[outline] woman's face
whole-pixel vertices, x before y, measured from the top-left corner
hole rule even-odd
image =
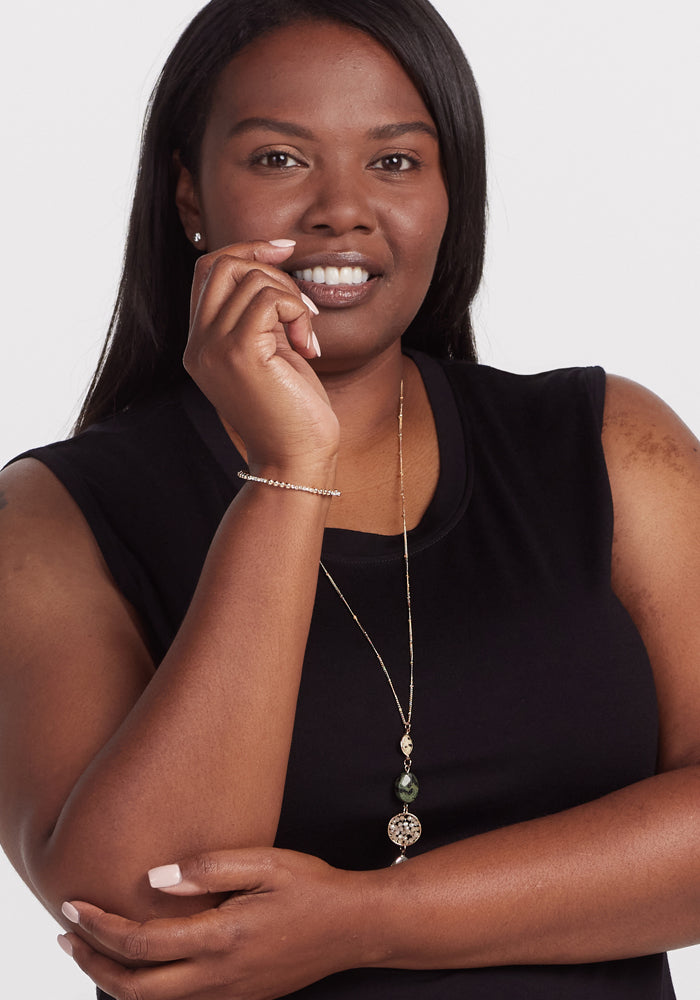
[[[195,217],[183,218],[190,235],[195,228],[204,232],[208,252],[242,240],[287,238],[296,240],[296,248],[284,267],[321,311],[313,323],[323,350],[322,364],[334,360],[356,361],[394,347],[420,306],[430,282],[447,217],[448,204],[435,125],[415,87],[395,59],[367,34],[330,22],[302,22],[275,31],[249,45],[234,58],[219,78],[202,145],[199,176],[191,196]]]

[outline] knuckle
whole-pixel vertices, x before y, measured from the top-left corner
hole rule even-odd
[[[143,992],[136,983],[135,979],[132,974],[127,979],[120,991],[117,1000],[146,1000],[145,996]]]
[[[198,856],[196,863],[196,868],[198,872],[205,880],[212,876],[217,875],[220,870],[219,858],[214,854],[210,853],[206,853]]]
[[[274,308],[279,306],[283,303],[293,305],[299,304],[300,308],[303,308],[300,298],[293,299],[291,294],[285,289],[280,288],[279,286],[265,285],[258,290],[255,296],[256,301],[264,308]]]
[[[260,853],[259,864],[262,872],[268,875],[272,875],[282,870],[286,867],[283,861],[282,852],[272,849],[262,849]]]
[[[256,293],[270,287],[270,276],[264,271],[257,267],[253,267],[246,271],[239,283],[248,293]]]
[[[217,930],[216,938],[214,945],[216,951],[222,954],[231,954],[241,948],[245,937],[242,925],[237,919],[230,919],[221,923]]]
[[[149,946],[148,937],[143,927],[139,927],[134,930],[129,932],[123,939],[122,948],[125,956],[134,961],[147,961],[149,954]]]
[[[237,263],[239,259],[233,255],[228,253],[219,253],[210,260],[210,268],[220,270],[230,268],[235,263]]]

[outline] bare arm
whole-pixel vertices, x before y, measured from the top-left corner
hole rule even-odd
[[[436,934],[428,944],[405,928],[393,935],[379,964],[478,965],[585,961],[639,955],[700,941],[700,477],[700,444],[660,400],[626,380],[609,378],[603,439],[614,501],[613,587],[639,628],[651,658],[658,694],[661,723],[660,775],[567,812],[493,832],[424,856],[385,877],[393,886],[387,898],[420,905]]]
[[[700,941],[700,614],[700,455],[698,442],[660,401],[632,384],[610,378],[604,441],[615,503],[614,587],[635,620],[649,649],[657,684],[661,717],[661,774],[597,800],[558,814],[481,835],[411,859],[407,864],[377,872],[335,872],[288,852],[238,853],[183,864],[184,892],[189,881],[203,888],[249,889],[251,904],[211,911],[209,930],[226,926],[219,957],[227,956],[233,984],[253,987],[262,971],[271,976],[270,938],[281,941],[284,928],[296,928],[275,951],[279,994],[300,981],[293,955],[309,954],[305,982],[351,966],[426,968],[588,962],[647,954]],[[155,1000],[161,995],[147,972],[123,973],[91,954],[74,938],[80,965],[116,989],[133,978]],[[147,941],[153,958],[166,960],[188,946],[160,925],[128,931],[130,944]],[[125,928],[85,907],[85,925],[128,953]],[[184,954],[199,954],[194,936]],[[210,967],[202,955],[198,982]]]
[[[301,666],[314,596],[327,497],[245,485],[219,526],[188,614],[166,658],[155,674],[132,613],[115,588],[83,519],[61,486],[37,463],[21,463],[3,473],[0,635],[0,791],[2,840],[16,866],[55,914],[64,896],[85,894],[131,913],[150,912],[158,903],[143,874],[167,852],[233,844],[273,843],[279,813]],[[337,424],[320,385],[306,362],[309,316],[290,280],[258,261],[283,259],[289,251],[263,249],[254,263],[222,254],[198,272],[188,366],[248,446],[248,459],[254,471],[325,487],[333,484]],[[284,321],[295,350],[288,342],[279,320]]]

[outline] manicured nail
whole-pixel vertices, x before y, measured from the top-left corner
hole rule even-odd
[[[67,937],[63,935],[59,935],[57,938],[57,942],[63,951],[72,958],[73,956],[73,949],[71,944]]]
[[[179,865],[173,864],[171,865],[161,866],[151,869],[148,873],[149,882],[152,888],[166,888],[178,885],[182,882],[182,874]]]
[[[314,315],[319,315],[319,310],[315,304],[308,296],[301,292],[301,298],[304,303]]]
[[[287,239],[275,239],[268,242],[273,246],[280,248],[290,248],[296,246],[296,241]]]
[[[61,907],[61,911],[66,918],[73,923],[79,923],[79,912],[70,902],[64,902]]]
[[[312,342],[315,349],[318,357],[322,356],[321,355],[321,350],[316,334],[312,332]]]

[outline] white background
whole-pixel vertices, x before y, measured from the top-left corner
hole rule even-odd
[[[700,14],[692,0],[587,0],[442,0],[437,5],[460,37],[480,83],[489,139],[491,218],[487,275],[476,312],[482,361],[522,372],[573,364],[596,363],[639,380],[663,396],[695,431],[700,432],[700,397],[696,389],[700,207],[697,179],[700,174],[699,82]],[[62,0],[25,0],[4,17],[0,54],[2,106],[2,349],[0,365],[0,464],[23,449],[65,436],[96,360],[116,288],[142,112],[159,67],[182,28],[200,5],[192,0]],[[0,856],[0,947],[3,984],[13,984],[12,999],[88,1000],[93,990],[53,942],[54,925]],[[671,955],[679,1000],[696,1000],[700,975],[700,948]]]

